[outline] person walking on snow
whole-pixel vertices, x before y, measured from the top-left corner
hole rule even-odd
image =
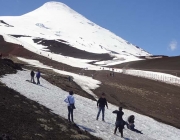
[[[41,76],[41,74],[38,68],[38,72],[36,74],[37,82],[37,86],[39,84],[40,86],[40,81],[39,80]]]
[[[69,91],[69,95],[67,97],[64,101],[68,104],[68,119],[70,123],[71,121],[74,122],[73,117],[73,111],[75,108],[74,103],[75,105],[75,100],[73,94],[75,93],[73,91]],[[71,119],[70,120],[70,118],[71,118]]]
[[[30,74],[31,74],[31,82],[34,83],[35,83],[34,78],[35,74],[33,70],[32,70]]]
[[[123,110],[122,112],[122,107],[119,107],[119,110],[116,110],[111,113],[117,114],[115,126],[114,134],[116,134],[117,129],[119,129],[120,134],[121,132],[121,137],[123,137],[123,132],[124,126],[126,123],[123,119],[122,117],[124,114]]]
[[[96,120],[98,120],[99,116],[102,110],[102,121],[104,121],[105,105],[106,105],[107,109],[108,109],[107,101],[105,97],[105,93],[102,93],[102,95],[97,102],[97,107],[99,107],[99,109]]]

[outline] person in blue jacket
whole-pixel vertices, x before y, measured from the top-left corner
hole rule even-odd
[[[39,84],[40,86],[40,81],[39,80],[41,76],[41,74],[39,70],[39,68],[36,74],[37,82],[37,86]]]
[[[65,102],[68,104],[68,121],[71,122],[71,121],[74,122],[73,117],[73,110],[75,109],[75,105],[73,104],[75,104],[75,100],[73,94],[75,93],[73,91],[69,91],[69,95],[67,97],[64,101]]]

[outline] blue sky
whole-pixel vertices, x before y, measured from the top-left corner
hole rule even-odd
[[[70,7],[90,20],[95,23],[115,33],[115,34],[132,43],[155,55],[167,55],[171,56],[180,55],[180,0],[55,0],[61,2],[62,2]],[[0,16],[16,16],[24,14],[33,10],[39,7],[49,0],[0,0]]]

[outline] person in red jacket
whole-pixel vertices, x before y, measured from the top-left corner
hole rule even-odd
[[[97,107],[99,107],[99,109],[96,119],[97,121],[102,110],[102,121],[104,121],[104,118],[105,106],[108,108],[107,101],[105,97],[105,93],[102,93],[102,95],[97,102]]]

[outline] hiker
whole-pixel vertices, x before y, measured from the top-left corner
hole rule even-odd
[[[41,76],[41,74],[39,70],[39,68],[37,74],[36,72],[37,82],[37,86],[39,84],[40,86],[40,81],[39,80]]]
[[[71,77],[69,75],[68,80],[70,83],[71,81]]]
[[[35,74],[33,70],[32,70],[30,74],[31,76],[31,82],[34,83],[35,83],[34,78]]]
[[[105,104],[108,110],[108,108],[107,101],[105,97],[105,93],[102,93],[102,95],[97,102],[97,107],[99,107],[99,109],[96,120],[98,120],[99,116],[102,110],[102,121],[104,121],[104,116],[105,108]]]
[[[124,114],[123,110],[122,112],[122,107],[119,107],[119,111],[117,110],[116,110],[111,113],[117,114],[115,126],[114,134],[116,134],[117,129],[119,129],[120,134],[121,132],[121,137],[123,137],[123,132],[124,126],[126,123],[123,119],[122,117]]]
[[[73,94],[75,93],[73,91],[69,91],[69,95],[67,97],[64,101],[68,104],[68,119],[70,123],[71,121],[74,122],[73,117],[73,111],[75,108],[74,103],[75,105],[75,100]],[[70,118],[71,116],[71,120]]]
[[[114,72],[113,70],[112,75],[114,78]]]
[[[134,130],[135,125],[134,124],[135,116],[134,115],[130,115],[128,118],[128,127],[130,130]]]

